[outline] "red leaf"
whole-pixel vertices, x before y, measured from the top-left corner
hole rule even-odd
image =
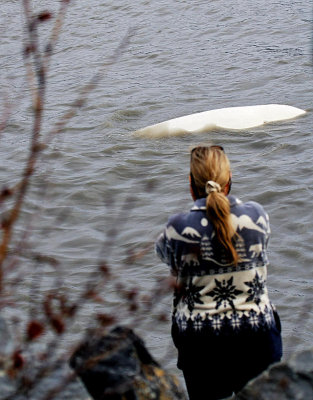
[[[12,195],[13,194],[13,190],[7,187],[4,187],[1,192],[0,196],[4,198]]]
[[[137,304],[134,302],[130,304],[129,307],[129,311],[134,312],[138,310],[138,304]]]
[[[44,327],[43,326],[40,322],[36,321],[32,321],[28,324],[27,331],[27,339],[31,341],[41,336],[44,331]]]
[[[94,290],[92,288],[85,293],[85,298],[93,301],[97,303],[103,304],[104,302],[103,298]]]
[[[20,350],[16,350],[13,354],[12,357],[13,365],[13,369],[18,370],[22,369],[25,363],[25,361],[22,355]]]
[[[61,334],[63,333],[65,329],[65,325],[62,319],[58,317],[52,317],[50,321],[53,328],[56,332],[57,334]]]
[[[161,322],[167,322],[168,320],[168,316],[165,314],[161,314],[158,316],[158,320]]]
[[[131,301],[134,301],[138,294],[138,290],[135,288],[134,288],[130,290],[125,293],[127,299]]]
[[[103,326],[105,327],[111,325],[115,322],[115,317],[112,316],[107,314],[98,314],[97,317],[98,322]]]
[[[99,266],[99,269],[102,275],[105,277],[109,278],[110,276],[111,275],[109,266],[104,262]]]
[[[44,22],[50,19],[51,19],[52,15],[49,11],[44,11],[40,13],[39,13],[37,17],[39,22]]]

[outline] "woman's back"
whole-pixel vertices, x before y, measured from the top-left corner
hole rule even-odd
[[[268,217],[261,206],[254,202],[242,203],[233,196],[229,196],[232,220],[236,229],[235,248],[239,256],[238,264],[234,265],[228,261],[223,247],[218,241],[212,224],[206,216],[205,199],[198,199],[189,213],[179,214],[171,217],[163,235],[157,243],[156,249],[165,262],[169,263],[174,274],[178,276],[178,283],[174,298],[174,319],[182,331],[188,329],[199,331],[203,329],[212,333],[220,334],[224,331],[229,334],[231,330],[249,330],[269,326],[275,323],[271,305],[268,297],[266,285],[267,267],[268,262],[266,252],[266,248],[270,231]]]
[[[170,266],[172,274],[177,277],[177,283],[174,293],[173,303],[172,336],[178,351],[178,365],[183,371],[189,395],[191,400],[210,399],[221,399],[239,390],[244,384],[282,356],[282,348],[279,318],[269,299],[266,285],[268,260],[266,250],[270,232],[269,219],[262,206],[254,202],[241,203],[235,196],[229,196],[232,178],[229,161],[222,147],[218,146],[199,146],[191,151],[190,172],[190,191],[195,202],[190,212],[173,215],[156,243],[156,251],[160,258]]]

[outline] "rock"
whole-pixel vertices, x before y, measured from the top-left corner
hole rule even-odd
[[[276,363],[256,378],[249,382],[237,395],[236,399],[241,400],[304,400],[313,399],[313,349],[296,354],[289,360],[285,362]]]
[[[70,359],[70,365],[81,379],[90,394],[94,400],[177,400],[186,400],[185,396],[179,386],[177,378],[170,375],[161,368],[158,363],[154,360],[145,347],[143,341],[130,329],[122,327],[117,327],[105,336],[90,339],[77,349]]]

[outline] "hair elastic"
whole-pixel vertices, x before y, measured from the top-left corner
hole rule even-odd
[[[206,194],[208,195],[212,192],[221,192],[221,187],[217,182],[213,181],[207,181],[205,187]]]

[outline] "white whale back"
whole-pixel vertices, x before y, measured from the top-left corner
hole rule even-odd
[[[173,119],[143,128],[134,132],[135,135],[140,137],[157,138],[193,133],[199,133],[208,131],[215,128],[231,130],[242,130],[257,127],[267,123],[291,119],[307,113],[304,110],[287,105],[273,104],[267,105],[261,105],[225,108],[207,111],[193,114]]]

